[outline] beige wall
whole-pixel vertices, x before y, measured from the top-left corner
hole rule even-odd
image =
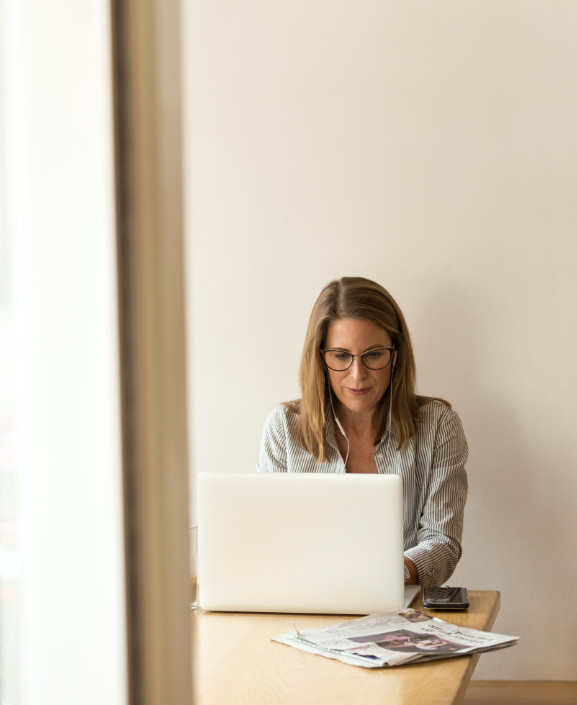
[[[327,280],[347,274],[370,276],[388,287],[405,311],[415,343],[421,393],[448,397],[462,417],[470,444],[470,488],[463,558],[452,583],[502,590],[502,610],[495,630],[523,636],[518,647],[482,658],[477,677],[495,679],[577,679],[568,605],[577,574],[573,550],[577,485],[575,442],[577,258],[577,3],[543,0],[448,2],[368,0],[363,3],[291,1],[230,3],[219,0],[197,0],[189,7],[186,28],[188,167],[191,431],[193,470],[253,470],[265,415],[276,402],[298,396],[297,369],[306,323],[314,299]]]

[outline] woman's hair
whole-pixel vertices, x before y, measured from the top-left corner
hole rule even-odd
[[[416,370],[409,332],[402,312],[390,294],[379,284],[361,277],[344,277],[329,283],[323,288],[313,308],[308,326],[302,355],[299,375],[302,397],[297,405],[291,404],[291,408],[297,408],[299,413],[296,429],[298,443],[319,462],[328,461],[328,448],[326,435],[327,415],[332,407],[331,390],[321,352],[324,347],[329,324],[333,321],[345,318],[368,320],[387,332],[395,348],[396,362],[389,386],[380,402],[375,415],[376,443],[380,442],[386,431],[392,392],[391,427],[395,429],[399,440],[399,449],[407,446],[411,437],[415,436],[420,408],[429,398],[417,396],[415,392]]]

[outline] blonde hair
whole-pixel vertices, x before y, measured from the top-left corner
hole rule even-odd
[[[328,449],[326,433],[328,411],[331,406],[331,391],[321,354],[331,321],[345,318],[369,320],[387,332],[395,348],[396,362],[391,382],[380,403],[374,418],[376,433],[375,444],[381,440],[387,429],[392,392],[391,427],[395,430],[399,440],[398,449],[407,447],[410,438],[416,435],[419,410],[430,398],[415,395],[416,370],[409,332],[403,314],[392,296],[381,286],[375,282],[361,277],[344,277],[329,283],[323,288],[312,310],[306,334],[301,361],[299,377],[302,397],[298,403],[290,403],[290,407],[298,411],[296,437],[299,444],[319,462],[328,461]],[[449,406],[448,402],[437,399]]]

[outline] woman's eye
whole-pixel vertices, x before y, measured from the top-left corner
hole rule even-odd
[[[367,359],[371,361],[378,361],[384,358],[385,352],[383,351],[371,351],[364,354],[365,359]]]
[[[349,353],[343,352],[336,352],[332,354],[336,360],[343,361],[349,359],[350,355]]]

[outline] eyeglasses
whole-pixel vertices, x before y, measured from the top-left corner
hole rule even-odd
[[[388,348],[384,347],[367,351],[359,355],[354,355],[348,352],[337,349],[320,350],[323,358],[325,365],[333,371],[345,371],[352,366],[355,357],[360,357],[365,367],[371,370],[378,370],[386,368],[389,364],[391,360],[394,348]]]

